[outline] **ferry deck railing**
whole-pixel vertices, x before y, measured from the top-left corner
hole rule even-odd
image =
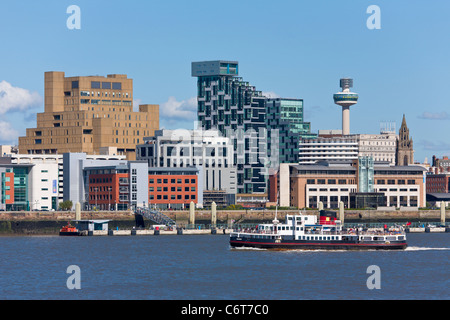
[[[371,230],[361,230],[349,228],[350,229],[345,229],[341,231],[323,231],[323,233],[320,229],[314,230],[309,230],[305,231],[304,235],[356,235],[390,235],[405,234],[404,229],[388,230],[390,229],[384,230],[377,229]],[[234,228],[232,232],[237,232],[255,234],[259,234],[263,235],[268,234],[281,234],[287,231],[295,231],[293,230],[280,230],[276,231],[270,230],[261,230],[254,228]]]

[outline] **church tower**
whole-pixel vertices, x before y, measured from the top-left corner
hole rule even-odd
[[[406,123],[405,115],[403,115],[402,123],[399,131],[399,135],[397,139],[396,163],[396,165],[401,166],[406,166],[414,163],[414,158],[413,141],[409,134],[409,130]]]

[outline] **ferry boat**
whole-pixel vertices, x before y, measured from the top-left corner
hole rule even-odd
[[[80,234],[80,233],[77,228],[71,225],[69,221],[68,224],[60,229],[59,235],[62,236],[79,236]]]
[[[286,215],[286,219],[285,223],[280,223],[277,219],[277,213],[271,224],[260,224],[254,229],[248,229],[233,231],[230,235],[230,247],[235,248],[240,247],[285,250],[291,249],[318,250],[404,250],[407,246],[406,233],[401,226],[395,230],[390,231],[384,230],[356,228],[348,229],[344,229],[340,220],[336,220],[336,212],[320,210],[319,222],[317,216],[300,214],[296,215]]]

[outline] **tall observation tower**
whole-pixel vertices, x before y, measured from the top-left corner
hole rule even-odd
[[[342,88],[342,92],[334,94],[334,103],[342,107],[342,135],[350,135],[350,106],[356,104],[358,100],[358,94],[350,92],[350,90],[353,86],[353,79],[348,78],[340,79],[340,87]]]

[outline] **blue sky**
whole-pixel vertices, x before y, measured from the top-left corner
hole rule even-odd
[[[341,128],[341,111],[333,102],[332,95],[338,91],[340,77],[353,77],[354,91],[360,94],[359,103],[351,109],[351,133],[378,133],[382,121],[396,121],[398,131],[404,113],[414,142],[416,160],[423,162],[426,157],[450,155],[450,115],[447,93],[450,86],[450,1],[428,1],[404,0],[278,1],[250,0],[206,1],[202,0],[180,1],[146,1],[140,0],[118,1],[81,1],[38,1],[2,1],[0,13],[1,46],[0,55],[0,143],[17,143],[17,136],[25,135],[25,127],[36,127],[36,112],[43,112],[44,71],[64,71],[67,76],[123,73],[134,79],[134,97],[137,102],[161,104],[161,126],[168,128],[191,128],[195,119],[196,79],[190,76],[191,61],[226,59],[239,61],[241,76],[261,91],[274,93],[279,96],[304,99],[306,120],[312,122],[312,131]],[[71,4],[79,5],[81,12],[81,30],[69,30],[65,23],[70,16],[66,11]],[[381,30],[369,30],[365,24],[370,15],[366,11],[369,5],[378,5],[381,10]]]

